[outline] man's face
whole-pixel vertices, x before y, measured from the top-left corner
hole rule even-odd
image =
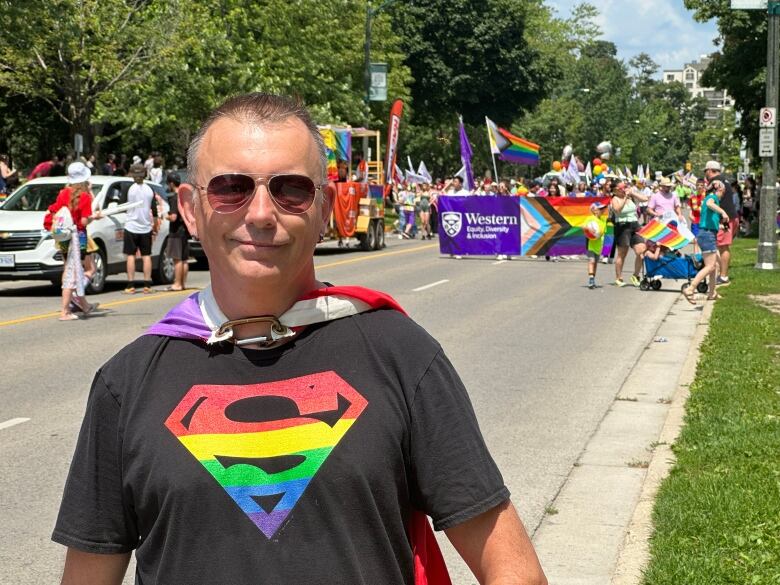
[[[214,212],[207,199],[205,188],[212,177],[227,172],[270,175],[291,173],[309,176],[317,186],[324,182],[316,144],[304,124],[295,117],[283,122],[258,126],[223,117],[211,126],[204,137],[198,153],[196,184],[205,187],[196,191],[197,203],[193,206],[185,197],[182,211],[191,233],[197,233],[209,260],[212,280],[236,289],[259,284],[272,286],[276,283],[295,288],[304,288],[314,284],[313,251],[330,213],[330,201],[319,188],[311,207],[303,214],[291,214],[279,209],[270,196],[265,182],[257,186],[253,198],[242,208],[232,213],[222,214]]]
[[[457,177],[453,179],[453,186],[456,190],[460,190],[462,187],[462,183],[461,178]]]

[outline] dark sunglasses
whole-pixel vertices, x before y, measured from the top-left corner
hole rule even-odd
[[[249,203],[254,196],[260,183],[265,183],[272,200],[282,210],[291,214],[303,214],[312,206],[318,189],[323,185],[316,185],[312,179],[303,175],[291,174],[268,175],[237,173],[227,173],[212,177],[206,186],[196,185],[206,192],[208,202],[214,211],[221,214],[229,214],[239,210]]]

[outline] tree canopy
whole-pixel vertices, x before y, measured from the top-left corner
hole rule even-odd
[[[615,45],[604,40],[598,27],[599,8],[584,1],[562,17],[542,0],[414,0],[410,2],[369,0],[25,0],[0,0],[0,9],[11,31],[0,45],[0,151],[10,151],[22,167],[70,146],[74,133],[85,135],[88,149],[139,154],[158,149],[171,158],[180,157],[198,125],[215,105],[231,94],[256,90],[298,94],[308,103],[317,122],[385,129],[390,101],[399,97],[407,103],[401,130],[401,155],[424,160],[435,176],[450,174],[460,167],[457,127],[458,114],[463,115],[474,152],[476,170],[492,168],[484,117],[542,146],[542,168],[531,170],[498,163],[499,173],[544,172],[567,143],[583,158],[595,156],[595,144],[608,139],[616,146],[614,160],[621,165],[651,164],[653,168],[675,170],[693,148],[694,136],[703,122],[704,104],[690,98],[682,85],[664,84],[656,79],[658,67],[647,54],[639,54],[626,63],[618,58]],[[364,103],[364,51],[366,14],[371,11],[371,60],[389,63],[388,102]],[[728,1],[686,0],[700,18],[718,17]],[[718,61],[709,76],[733,66],[728,53]],[[747,15],[734,31],[744,35],[752,17]],[[747,104],[749,89],[731,91],[737,97]]]

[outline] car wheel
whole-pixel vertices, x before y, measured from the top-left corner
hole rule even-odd
[[[96,294],[100,293],[104,290],[107,276],[107,270],[106,251],[101,247],[99,247],[98,251],[92,254],[95,267],[95,272],[89,283],[86,291],[90,294]]]
[[[368,238],[368,233],[357,233],[356,236],[359,242],[359,246],[361,250],[365,251],[369,251],[371,249],[369,245]]]
[[[375,221],[375,234],[374,249],[377,250],[384,248],[385,244],[384,220],[381,218]]]
[[[366,236],[367,238],[366,249],[371,250],[376,249],[376,235],[375,226],[376,222],[372,221],[369,225]]]
[[[167,253],[167,237],[162,246],[158,260],[157,271],[156,269],[153,275],[154,284],[161,285],[173,283],[175,274],[175,265],[174,261]]]

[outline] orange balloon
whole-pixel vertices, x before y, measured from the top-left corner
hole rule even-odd
[[[562,167],[561,163],[559,161],[555,161],[552,163],[552,167],[554,171],[560,171]]]

